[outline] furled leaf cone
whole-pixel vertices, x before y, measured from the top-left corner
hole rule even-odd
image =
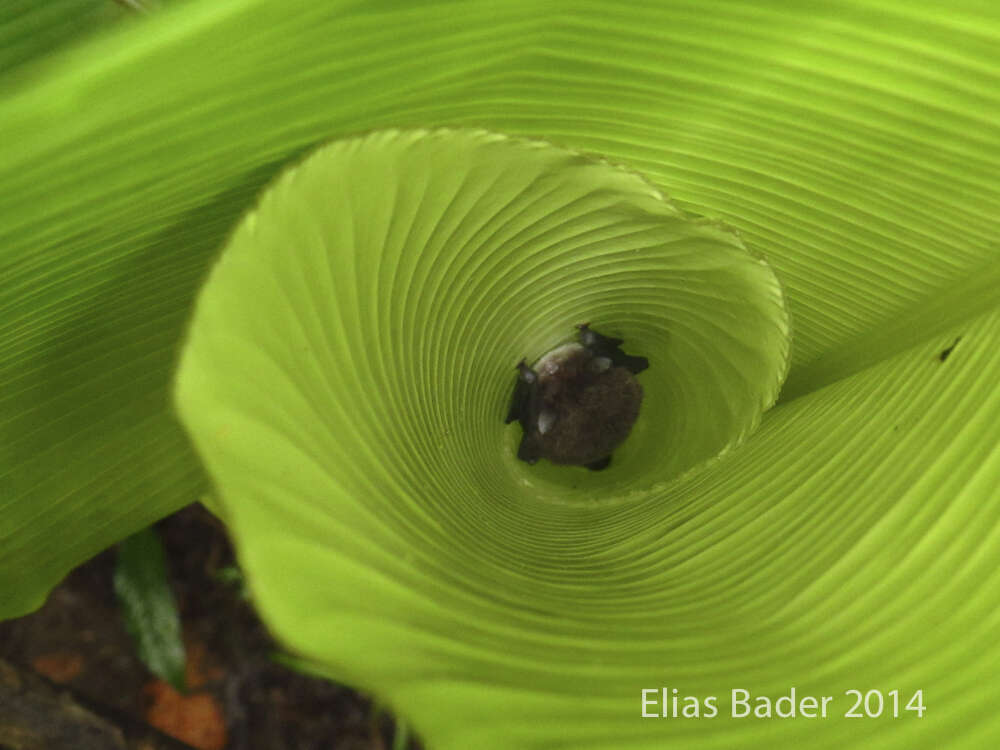
[[[637,568],[635,540],[672,528],[664,485],[749,436],[777,395],[787,365],[789,324],[774,271],[730,230],[683,213],[637,173],[548,144],[476,130],[379,131],[329,144],[277,180],[234,232],[199,296],[175,382],[179,414],[217,487],[220,507],[236,536],[254,598],[281,642],[331,677],[363,682],[411,715],[433,720],[442,675],[459,688],[479,680],[488,692],[508,678],[514,689],[559,679],[591,659],[648,659],[606,640],[609,633],[630,633],[635,621],[616,598],[647,579],[655,586],[636,603],[656,602],[668,623],[678,600]],[[519,430],[501,423],[511,400],[513,363],[537,362],[552,416],[539,411],[533,427],[555,435],[559,421],[598,444],[588,456],[575,444],[553,439],[546,451],[558,460],[614,459],[606,471],[591,472],[541,459],[533,466],[517,459]],[[601,438],[560,405],[561,380],[550,367],[604,367],[623,366],[589,334],[627,338],[625,357],[649,357],[650,367],[633,380],[617,374],[590,394],[597,400],[619,393],[618,425]],[[585,364],[575,346],[547,359],[580,320],[593,323],[578,345],[593,350]],[[423,707],[399,692],[409,685],[429,689]],[[606,679],[593,687],[597,697],[625,695]]]

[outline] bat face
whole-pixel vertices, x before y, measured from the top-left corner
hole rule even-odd
[[[580,332],[580,343],[565,344],[545,354],[532,369],[523,360],[517,365],[518,375],[505,423],[519,421],[523,434],[517,457],[531,465],[543,457],[557,464],[585,466],[593,470],[601,470],[609,465],[612,453],[628,436],[637,418],[643,395],[642,388],[634,376],[649,367],[647,358],[627,355],[621,348],[624,340],[604,336],[589,328],[589,323],[577,326]]]

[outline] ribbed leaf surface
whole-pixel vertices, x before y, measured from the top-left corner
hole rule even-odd
[[[223,501],[263,610],[280,634],[333,675],[380,691],[437,747],[772,747],[981,748],[1000,732],[988,687],[997,667],[998,563],[1000,214],[1000,11],[984,2],[551,2],[333,3],[203,0],[84,39],[99,23],[74,32],[42,2],[1,18],[0,90],[0,612],[25,613],[74,564],[200,495],[207,479],[169,407],[171,380],[199,286],[237,222],[269,179],[326,141],[385,128],[483,128],[592,154],[640,173],[683,210],[725,222],[753,257],[766,256],[785,292],[794,336],[786,389],[757,432],[718,463],[668,486],[627,480],[637,494],[590,506],[531,494],[494,508],[468,489],[511,467],[485,449],[504,428],[462,444],[431,431],[445,414],[430,383],[414,383],[404,368],[372,410],[352,401],[340,416],[364,462],[341,467],[315,438],[330,426],[296,421],[281,400],[261,401],[250,440],[273,447],[273,463],[246,465],[249,484],[276,497],[301,483],[337,481],[340,501],[300,493],[283,504],[239,502],[221,481]],[[926,717],[870,720],[641,720],[639,689],[666,685],[700,696],[739,687],[775,694],[794,684],[802,692],[835,692],[851,687],[925,691]],[[461,361],[460,342],[438,321],[399,316],[388,334],[396,348],[352,346],[349,363],[282,374],[308,384],[327,378],[330,393],[381,370],[397,348],[411,365]],[[474,321],[497,359],[543,352],[555,327],[516,343],[513,293],[521,286],[491,287],[485,266],[480,284],[452,303],[454,316],[495,307]],[[481,385],[470,366],[434,375],[447,393],[462,393],[473,411],[502,402],[503,383]],[[641,330],[643,303],[603,300],[606,321],[618,310]],[[378,289],[336,303],[372,316]],[[288,347],[321,340],[317,331],[274,331]],[[556,310],[559,293],[542,289],[523,309]],[[441,444],[439,465],[414,464],[420,445]],[[247,393],[216,393],[217,409]],[[413,427],[412,446],[389,439]],[[376,448],[394,457],[375,472]],[[296,434],[295,452],[275,436]]]

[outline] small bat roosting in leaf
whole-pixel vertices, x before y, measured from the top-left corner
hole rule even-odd
[[[643,395],[642,388],[634,376],[648,367],[647,358],[625,354],[621,349],[624,340],[605,336],[594,331],[585,323],[578,326],[581,343],[563,345],[547,353],[531,369],[523,360],[517,365],[518,375],[506,422],[519,421],[524,432],[518,451],[518,458],[531,464],[543,457],[557,464],[582,465],[594,470],[604,469],[609,465],[612,453],[628,436],[637,418]]]

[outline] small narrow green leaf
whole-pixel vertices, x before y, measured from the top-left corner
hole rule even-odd
[[[149,527],[123,541],[119,546],[117,564],[114,576],[114,588],[123,610],[126,626],[136,645],[138,655],[151,671],[179,690],[185,690],[185,652],[181,634],[180,620],[174,597],[169,584],[163,548],[157,533]]]
[[[395,730],[393,740],[393,750],[405,750],[409,742],[409,732],[408,727],[403,719],[397,718],[395,721]]]

